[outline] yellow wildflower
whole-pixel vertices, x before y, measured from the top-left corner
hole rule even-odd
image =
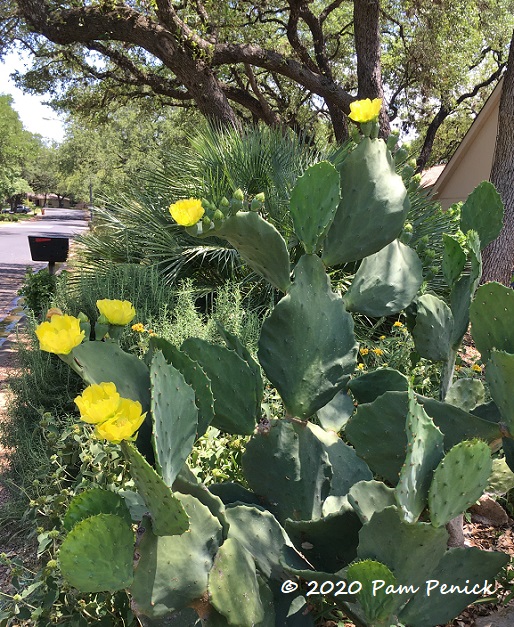
[[[136,324],[132,325],[131,329],[136,332],[141,333],[145,331],[144,325],[141,323],[134,323]]]
[[[202,217],[205,212],[200,200],[192,198],[180,200],[170,205],[169,210],[171,215],[178,224],[187,227],[195,225]]]
[[[385,335],[381,335],[379,338],[379,340],[385,340],[386,338],[386,336]]]
[[[134,439],[134,435],[137,431],[145,419],[146,413],[142,414],[142,408],[140,402],[129,399],[121,398],[119,407],[117,413],[111,418],[95,426],[95,432],[96,438],[105,439],[115,444],[119,444],[123,440]]]
[[[98,424],[107,420],[115,415],[120,406],[121,399],[114,383],[111,382],[107,383],[104,382],[99,384],[93,384],[89,386],[83,391],[82,395],[76,397],[74,401],[79,409],[82,421],[92,424]]]
[[[361,347],[359,351],[362,356],[366,356],[369,352],[369,349],[365,347],[362,348]]]
[[[377,118],[380,112],[382,104],[382,99],[378,98],[372,100],[368,99],[358,100],[350,103],[350,112],[349,116],[353,121],[361,123],[371,122]]]
[[[53,315],[50,321],[46,321],[37,326],[35,333],[40,343],[40,349],[44,351],[61,355],[69,354],[73,349],[81,343],[86,333],[80,329],[80,322],[77,318],[67,315]]]
[[[373,349],[372,349],[374,354],[378,356],[382,356],[384,353],[385,352],[381,349],[379,348],[375,348]]]
[[[404,326],[400,321],[395,321],[393,325],[393,327],[395,327],[400,328]]]
[[[357,367],[359,370],[363,370],[365,367],[363,363],[359,363],[357,366]]]
[[[456,365],[455,367],[455,371],[457,371],[457,372],[461,370],[461,366],[460,365]]]
[[[128,301],[104,299],[102,300],[97,300],[96,304],[100,312],[107,320],[110,324],[123,326],[131,322],[136,315],[136,312],[132,304]]]
[[[481,374],[482,370],[481,366],[477,364],[473,364],[472,366],[472,370]]]

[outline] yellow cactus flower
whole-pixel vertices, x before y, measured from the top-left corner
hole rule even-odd
[[[82,395],[77,396],[74,401],[80,412],[82,420],[90,424],[99,424],[113,417],[117,412],[120,406],[121,398],[114,383],[110,383],[103,382],[99,384],[93,384],[89,386],[83,391]]]
[[[134,435],[140,427],[145,418],[146,413],[142,414],[142,408],[140,402],[129,399],[121,398],[119,407],[117,413],[111,418],[95,426],[95,436],[100,439],[105,439],[117,445],[124,440],[134,439]]]
[[[133,325],[132,325],[131,329],[136,332],[141,333],[145,331],[144,325],[141,323],[137,323]]]
[[[373,353],[377,356],[381,356],[385,353],[384,352],[382,349],[378,348],[375,348],[371,350],[373,351]]]
[[[44,351],[60,355],[67,355],[77,346],[81,343],[86,333],[80,329],[80,322],[77,318],[67,315],[53,315],[50,320],[42,323],[37,327],[35,332],[40,344],[40,349]]]
[[[132,304],[128,301],[104,299],[102,300],[97,300],[96,303],[98,309],[102,315],[106,318],[109,323],[114,325],[123,326],[131,322],[136,315],[136,312]]]
[[[365,367],[363,363],[360,363],[357,365],[357,369],[362,370],[365,368]]]
[[[400,321],[395,321],[393,325],[393,327],[395,327],[400,328],[404,326]]]
[[[361,347],[359,351],[362,356],[364,356],[368,355],[369,351],[369,349],[365,347],[362,348]]]
[[[473,364],[472,366],[472,370],[481,374],[482,370],[481,366],[477,364]]]
[[[361,123],[371,122],[377,118],[380,112],[382,104],[382,99],[378,98],[372,100],[368,99],[358,100],[350,103],[350,111],[349,118],[356,122]]]
[[[169,210],[172,217],[179,225],[187,227],[195,225],[204,215],[205,211],[200,200],[193,198],[180,200],[170,205]]]

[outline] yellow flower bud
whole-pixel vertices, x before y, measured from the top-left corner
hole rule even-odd
[[[80,412],[82,420],[90,424],[97,424],[105,421],[114,416],[120,407],[121,398],[114,383],[104,383],[90,385],[85,389],[81,395],[76,397],[74,401]]]
[[[40,344],[40,349],[44,351],[61,355],[69,354],[73,349],[81,343],[86,333],[80,329],[80,322],[77,318],[67,315],[53,315],[50,320],[42,323],[37,327],[35,332]]]
[[[170,205],[169,210],[172,217],[179,225],[187,227],[195,225],[202,217],[205,211],[200,200],[192,198],[177,201],[176,203]]]
[[[107,320],[110,324],[123,326],[131,322],[136,315],[136,312],[132,304],[128,301],[102,299],[104,300],[97,300],[96,304],[100,312]]]
[[[141,413],[142,409],[141,405],[138,401],[122,398],[117,413],[111,418],[95,426],[95,436],[101,439],[105,439],[113,443],[118,444],[123,440],[132,439],[134,435],[144,421],[146,414]]]
[[[368,97],[367,99],[359,100],[350,103],[350,111],[349,118],[358,123],[364,123],[372,121],[378,118],[382,104],[382,99],[378,98],[371,101]]]

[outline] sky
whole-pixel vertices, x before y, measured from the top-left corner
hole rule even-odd
[[[37,96],[25,94],[15,86],[9,75],[16,70],[22,70],[29,66],[28,58],[22,58],[15,51],[6,55],[4,62],[0,62],[0,94],[11,94],[14,100],[13,107],[17,112],[25,129],[33,133],[38,133],[47,139],[59,142],[64,139],[64,124],[55,111],[48,106],[42,104],[45,100],[45,96]]]

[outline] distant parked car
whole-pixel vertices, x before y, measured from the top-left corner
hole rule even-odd
[[[19,213],[28,214],[30,210],[29,207],[21,205],[18,205],[15,209],[10,211],[10,213]]]
[[[5,214],[10,213],[11,210],[10,207],[6,207],[8,208],[2,208],[0,211],[0,213]]]

